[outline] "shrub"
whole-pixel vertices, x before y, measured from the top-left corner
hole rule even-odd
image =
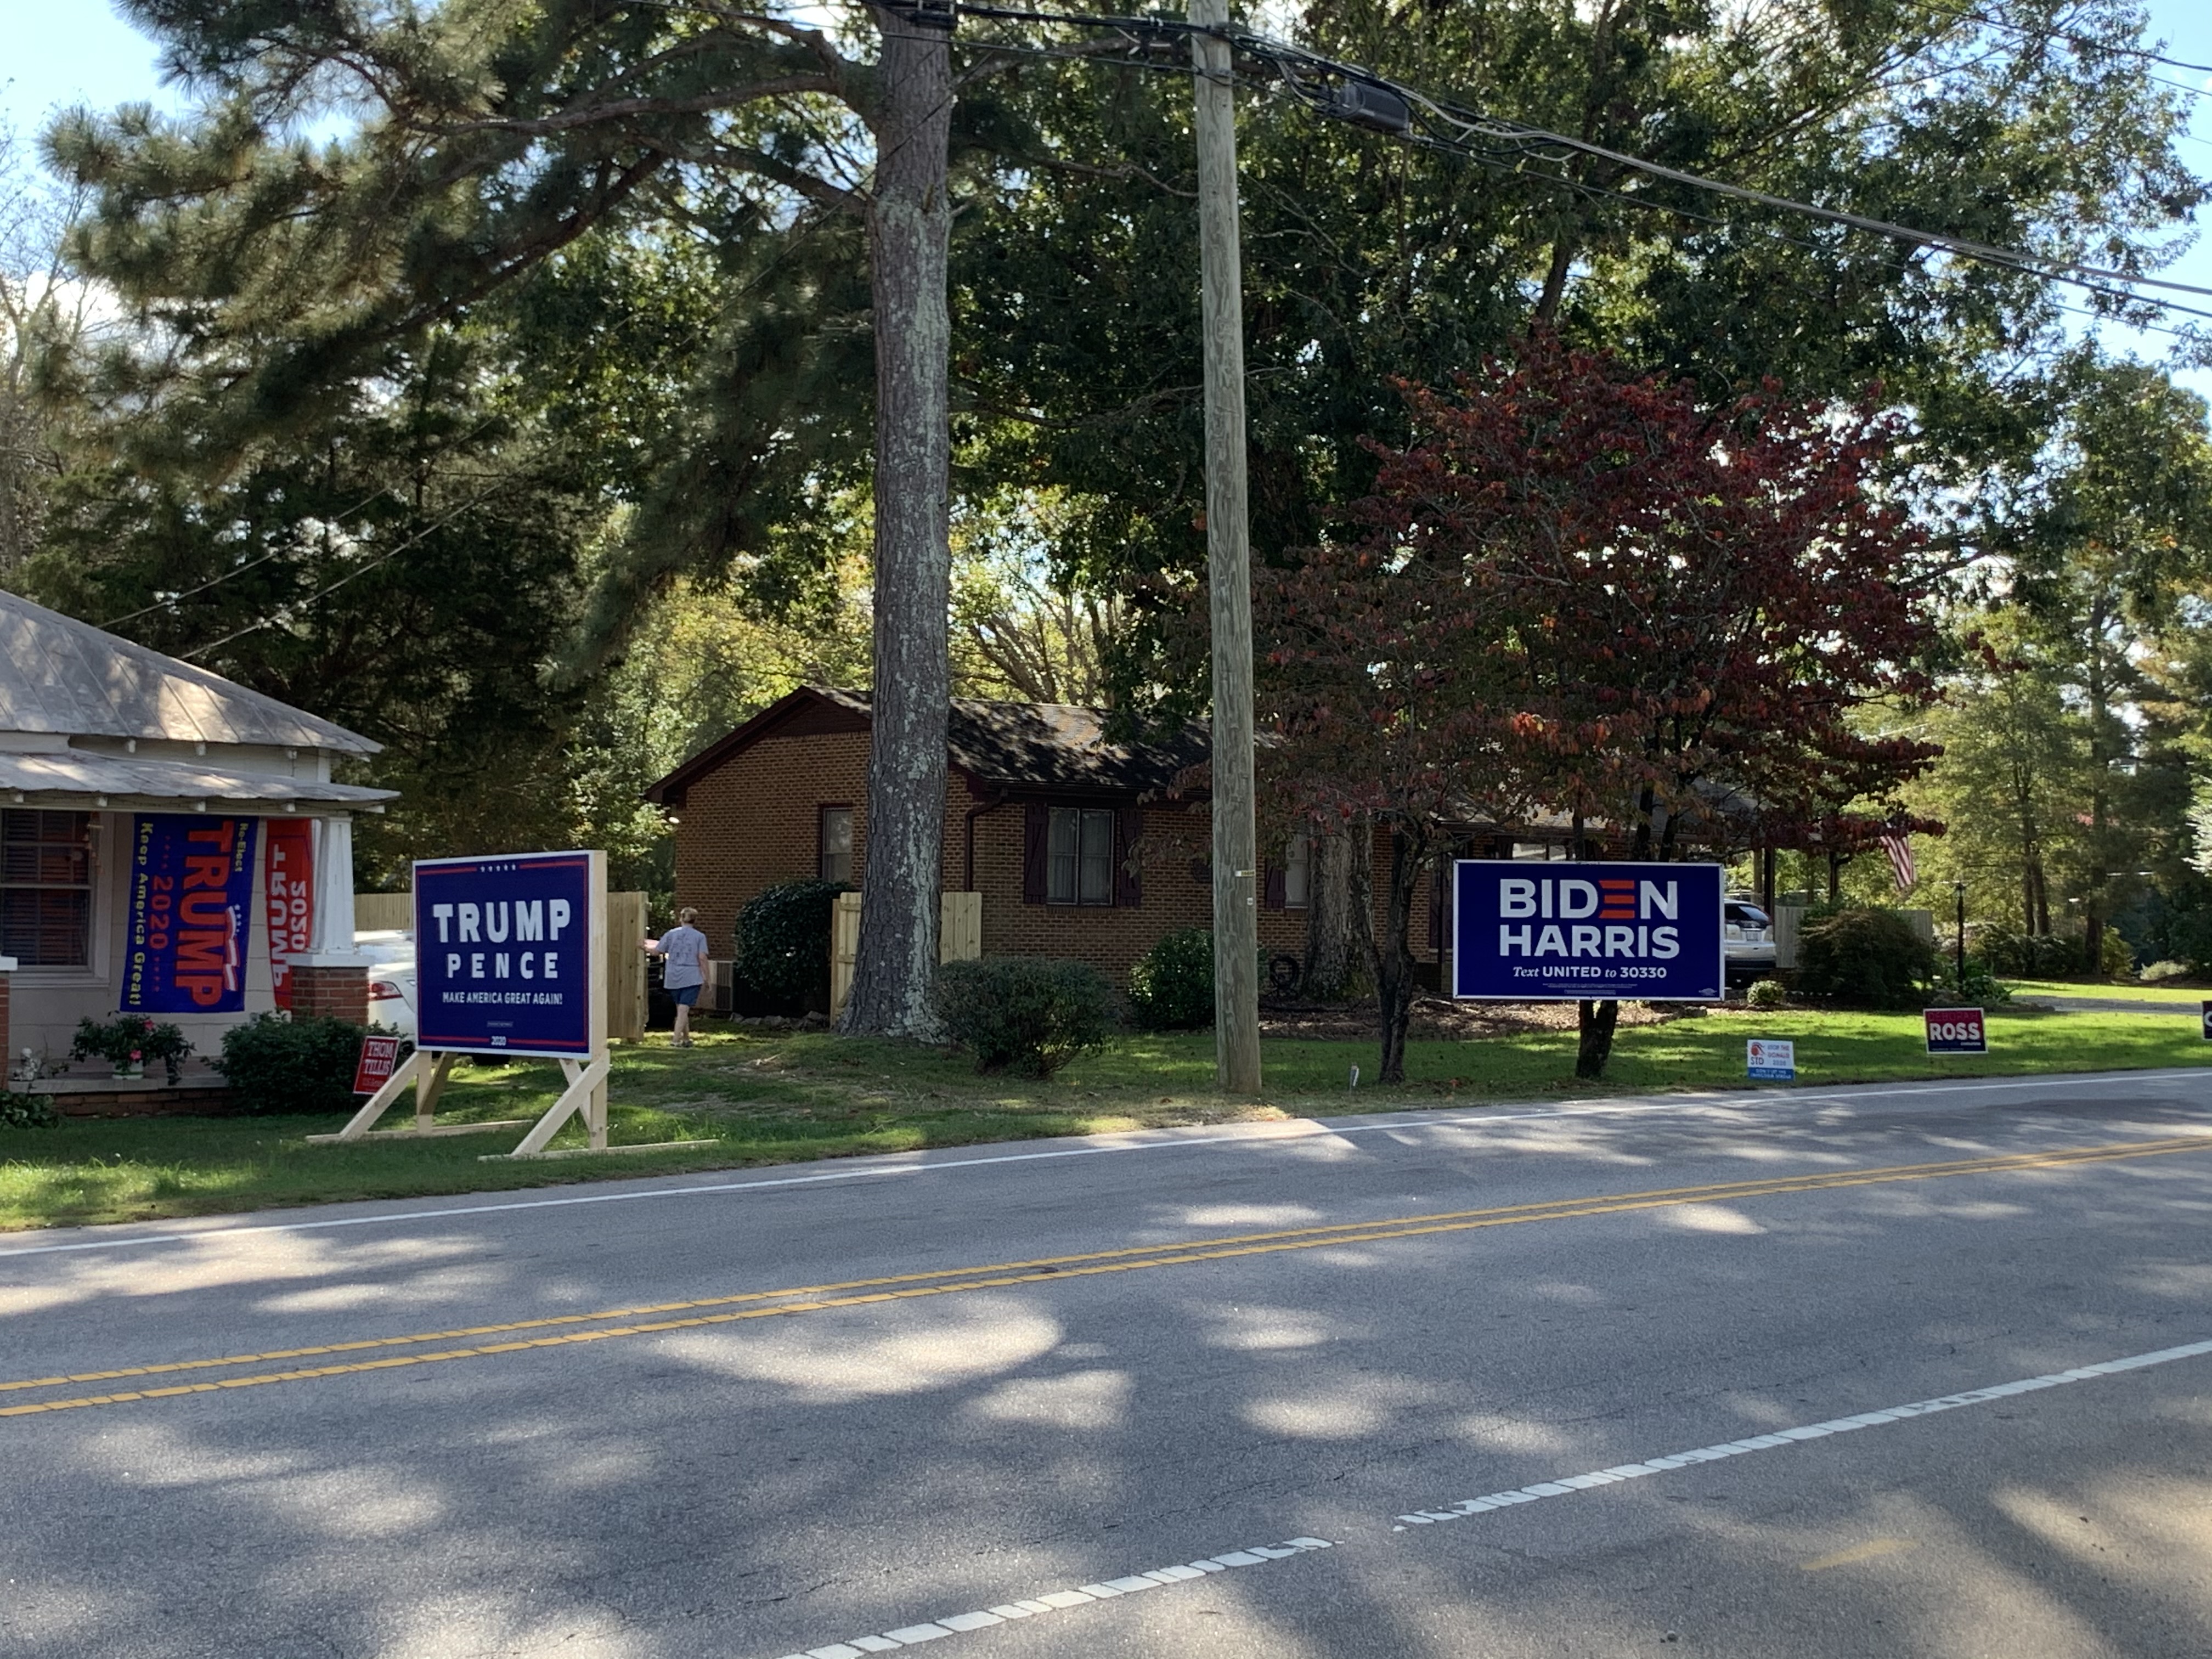
[[[1990,924],[1972,930],[1971,938],[1975,951],[1996,974],[2029,978],[2069,977],[2080,974],[2082,951],[2081,940],[2055,934],[2027,935],[2001,925]]]
[[[1768,977],[1757,980],[1751,983],[1746,991],[1746,1002],[1752,1007],[1767,1009],[1778,1008],[1786,1005],[1788,1000],[1786,988],[1780,980]]]
[[[349,1109],[356,1103],[352,1085],[365,1028],[336,1018],[293,1018],[264,1012],[224,1032],[220,1059],[214,1063],[229,1084],[231,1104],[248,1114],[311,1113]]]
[[[2011,1002],[2012,992],[1979,957],[1967,957],[1962,981],[1951,958],[1944,957],[1938,969],[1936,990],[1943,999],[1957,1006],[1989,1007]]]
[[[746,903],[738,915],[734,976],[767,997],[795,1000],[827,1009],[830,979],[830,952],[835,896],[851,889],[848,884],[805,879],[769,887]]]
[[[1139,1025],[1154,1030],[1194,1029],[1212,1025],[1215,1012],[1212,934],[1206,929],[1188,929],[1168,933],[1157,941],[1133,966],[1129,975],[1128,998]]]
[[[70,1054],[72,1060],[102,1057],[120,1070],[137,1054],[142,1065],[160,1060],[172,1085],[180,1079],[182,1061],[193,1052],[193,1046],[174,1023],[156,1023],[142,1015],[125,1013],[103,1024],[87,1018],[81,1020],[76,1032]]]
[[[2139,972],[2138,978],[2143,983],[2154,983],[2187,976],[2192,970],[2187,963],[2168,959],[2147,964]]]
[[[975,1054],[979,1073],[1012,1070],[1034,1077],[1048,1077],[1079,1055],[1103,1046],[1110,1028],[1112,993],[1103,975],[1085,963],[1038,958],[1004,957],[943,964],[936,985],[937,1005],[950,1039]]]
[[[1923,1005],[1921,988],[1933,976],[1936,964],[1933,950],[1902,916],[1889,909],[1844,908],[1807,922],[1800,936],[1798,985],[1805,994],[1850,1004],[1887,1009],[1917,1008]]]
[[[58,1127],[62,1116],[51,1099],[32,1093],[0,1091],[0,1129],[20,1128],[48,1128]]]

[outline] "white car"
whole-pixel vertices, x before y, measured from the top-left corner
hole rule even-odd
[[[1771,919],[1756,900],[1747,896],[1730,896],[1724,902],[1724,950],[1726,970],[1729,979],[1749,978],[1773,973],[1777,965],[1777,947]]]
[[[373,1024],[411,1037],[416,1033],[416,966],[412,933],[404,930],[357,931],[355,935],[356,949],[368,959],[368,1018]]]

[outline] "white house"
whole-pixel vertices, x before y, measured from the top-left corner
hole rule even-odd
[[[149,1014],[179,1024],[202,1054],[213,1053],[226,1026],[287,1000],[295,1009],[365,1018],[364,972],[352,952],[352,815],[379,811],[393,793],[332,781],[334,761],[377,751],[374,742],[206,671],[0,592],[0,1042],[18,1070],[26,1050],[47,1061],[64,1057],[80,1018],[112,1018],[129,997],[148,1008],[149,956],[172,947],[163,929],[176,896],[147,872],[149,848],[222,841],[240,854],[229,890],[182,895],[185,908],[228,902],[229,924],[210,978],[175,977],[206,988],[212,1012],[192,1006]],[[271,921],[280,924],[272,960]]]

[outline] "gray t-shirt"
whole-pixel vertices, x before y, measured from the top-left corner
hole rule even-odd
[[[704,981],[702,964],[708,950],[708,940],[701,931],[685,925],[680,925],[663,936],[659,943],[658,952],[666,959],[663,986],[671,991],[702,985]]]

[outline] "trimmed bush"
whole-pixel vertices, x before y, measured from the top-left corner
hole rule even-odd
[[[1168,933],[1157,941],[1133,967],[1128,981],[1128,999],[1138,1024],[1149,1030],[1198,1029],[1212,1025],[1216,1015],[1212,936],[1206,929],[1188,929]]]
[[[738,919],[734,977],[763,996],[827,1010],[829,1004],[830,945],[835,896],[851,889],[848,884],[803,879],[769,887],[746,903]]]
[[[255,1115],[321,1113],[350,1109],[357,1102],[351,1088],[365,1028],[336,1018],[292,1018],[264,1012],[223,1033],[221,1056],[213,1063],[228,1082],[231,1104],[240,1111]]]
[[[2140,981],[2145,983],[2157,983],[2189,975],[2191,971],[2190,964],[2170,959],[2150,963],[2141,969],[2137,976]]]
[[[0,1130],[15,1128],[28,1129],[57,1127],[61,1121],[61,1115],[50,1098],[32,1093],[0,1091]]]
[[[1850,1005],[1884,1009],[1917,1009],[1924,1005],[1923,989],[1937,969],[1934,951],[1901,915],[1887,909],[1848,908],[1806,921],[1799,942],[1798,988],[1807,994]]]
[[[1077,1057],[1103,1046],[1112,1025],[1112,990],[1102,975],[1086,963],[1040,958],[1003,957],[944,963],[935,983],[937,1006],[950,1040],[975,1054],[978,1072],[988,1073],[1011,1070],[1030,1077],[1048,1077]]]
[[[1765,1009],[1778,1008],[1786,1005],[1788,1000],[1786,988],[1779,980],[1769,976],[1753,981],[1746,991],[1746,1001],[1749,1006]]]

